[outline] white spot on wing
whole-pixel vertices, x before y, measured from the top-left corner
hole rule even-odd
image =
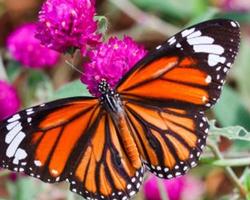
[[[210,54],[209,54],[208,58],[208,62],[209,66],[213,67],[214,66],[215,66],[219,63],[225,63],[226,59],[227,58],[218,55]]]
[[[207,102],[207,98],[208,97],[204,96],[202,98],[203,103]]]
[[[131,196],[135,195],[137,193],[134,191],[132,191],[128,194]]]
[[[57,175],[58,173],[58,171],[53,169],[52,171],[51,169],[52,174]]]
[[[160,45],[155,48],[158,50],[163,46]]]
[[[195,52],[200,53],[204,53],[215,54],[219,55],[223,54],[225,50],[224,49],[222,46],[214,44],[209,44],[211,45],[194,45],[194,47],[193,47]]]
[[[181,44],[179,43],[177,43],[176,46],[177,48],[181,48]]]
[[[32,120],[32,118],[30,116],[28,119],[27,117],[27,121],[29,124]]]
[[[189,35],[195,31],[195,28],[190,28],[192,29],[187,29],[185,30],[181,33],[183,38],[184,37],[185,37]]]
[[[41,161],[37,160],[36,161],[35,159],[34,164],[39,167],[42,165]]]
[[[5,141],[8,145],[15,137],[22,129],[22,127],[20,123],[14,127],[10,132],[8,132],[5,138]]]
[[[8,147],[6,152],[6,156],[10,158],[11,157],[13,157],[15,153],[17,150],[17,149],[22,141],[25,137],[25,134],[23,132],[19,132],[16,136],[12,141],[11,143]]]
[[[187,36],[187,39],[189,39],[201,36],[201,34],[202,36],[201,31],[195,31],[195,32]]]
[[[173,178],[173,175],[169,174],[167,177],[168,179]]]
[[[214,41],[214,39],[210,37],[206,36],[202,36],[200,37],[191,38],[187,40],[190,45],[207,44],[212,44]]]
[[[20,160],[25,159],[27,157],[27,153],[23,150],[24,149],[18,148],[15,154],[15,157],[13,161],[14,164],[18,165]],[[25,166],[27,164],[25,163],[21,163],[21,165]]]
[[[175,43],[176,42],[176,38],[174,37],[170,38],[168,41],[169,45],[171,45]]]
[[[213,78],[209,75],[208,75],[205,80],[206,83],[211,83],[212,79]]]
[[[231,21],[231,25],[234,27],[237,27],[237,24],[233,21]]]
[[[11,123],[6,126],[7,130],[10,130],[14,127],[19,123],[19,121],[15,121]]]
[[[28,108],[30,109],[26,109],[26,114],[29,115],[33,114],[34,112],[33,108]]]
[[[9,119],[6,121],[10,123],[11,122],[13,122],[20,119],[20,115],[18,114],[17,114],[13,116]]]

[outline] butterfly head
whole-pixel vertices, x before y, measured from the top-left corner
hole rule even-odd
[[[102,79],[98,86],[98,89],[101,94],[104,95],[111,93],[114,93],[110,86],[105,79]]]

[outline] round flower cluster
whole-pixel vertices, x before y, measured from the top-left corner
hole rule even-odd
[[[101,35],[96,33],[97,27],[97,23],[94,19],[95,13],[95,0],[48,0],[43,4],[41,11],[39,13],[39,23],[37,31],[36,36],[44,45],[59,52],[64,53],[73,49],[77,48],[81,49],[84,54],[88,46],[91,46],[97,44],[101,38]]]
[[[221,0],[218,2],[220,2],[223,9],[227,11],[237,11],[246,12],[250,11],[250,1],[242,0]]]
[[[202,196],[204,192],[204,186],[201,181],[191,176],[185,176],[179,177],[170,180],[162,179],[157,180],[158,178],[154,176],[150,176],[148,180],[145,182],[143,190],[144,190],[145,198],[147,200],[161,200],[161,197],[157,181],[161,181],[161,183],[164,189],[169,200],[193,200],[202,199]]]
[[[15,89],[5,81],[0,81],[0,103],[1,107],[0,112],[0,120],[2,120],[17,112],[20,106],[20,100]]]
[[[124,37],[123,41],[115,37],[113,37],[106,43],[101,44],[95,49],[89,52],[88,55],[91,61],[84,65],[84,74],[81,78],[81,81],[87,85],[89,90],[91,94],[98,97],[100,94],[98,90],[98,85],[101,80],[104,79],[109,83],[112,88],[114,88],[122,76],[137,63],[140,59],[144,57],[147,52],[143,47],[139,45],[135,42],[129,37]]]
[[[39,68],[50,67],[54,66],[57,62],[60,56],[61,55],[56,52],[57,51],[51,50],[41,45],[39,40],[35,38],[36,24],[32,23],[28,23],[30,24],[25,24],[19,27],[13,32],[11,33],[7,39],[7,46],[8,50],[13,58],[24,66],[32,68]]]

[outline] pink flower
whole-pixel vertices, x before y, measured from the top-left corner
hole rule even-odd
[[[30,23],[29,24],[25,24],[19,27],[13,32],[11,33],[7,39],[7,47],[12,57],[23,65],[29,68],[41,68],[50,67],[54,66],[57,62],[59,58],[60,55],[55,51],[49,49],[41,45],[39,40],[34,37],[36,29],[36,24]]]
[[[47,0],[43,5],[41,10],[39,14],[39,25],[37,31],[36,37],[46,46],[57,51],[64,53],[72,49],[77,48],[82,49],[84,54],[88,45],[90,46],[95,45],[100,41],[101,35],[96,33],[97,29],[97,23],[94,19],[95,13],[95,0]]]
[[[154,176],[151,176],[145,183],[143,188],[146,200],[161,200],[161,198],[157,181],[162,181],[167,197],[168,196],[169,200],[196,200],[201,199],[202,195],[204,191],[204,187],[200,181],[192,177],[188,176],[184,176],[169,180],[163,180],[165,179],[157,180],[158,178]]]
[[[250,1],[246,0],[220,0],[221,2],[222,7],[224,10],[231,11],[241,11],[245,12],[250,11]]]
[[[90,62],[84,65],[84,74],[81,78],[83,83],[87,84],[89,90],[92,95],[96,96],[100,96],[98,89],[98,85],[101,80],[104,79],[109,83],[112,88],[115,88],[116,85],[126,72],[128,72],[140,59],[144,57],[147,52],[143,47],[139,45],[135,42],[129,37],[124,37],[122,41],[115,37],[113,37],[106,43],[101,44],[94,50],[90,51],[88,55],[90,59]]]
[[[1,107],[0,112],[0,120],[2,120],[17,112],[19,108],[21,103],[16,91],[11,85],[4,81],[0,81],[0,103]]]

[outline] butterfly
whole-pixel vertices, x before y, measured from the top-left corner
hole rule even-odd
[[[7,169],[24,173],[48,183],[66,181],[70,182],[70,190],[88,199],[128,199],[137,193],[142,183],[146,170],[161,178],[169,179],[183,175],[191,168],[196,166],[199,158],[206,143],[209,127],[207,119],[204,115],[205,111],[216,103],[220,96],[227,72],[235,59],[240,43],[239,24],[235,21],[223,19],[217,19],[198,24],[183,30],[149,53],[141,60],[122,78],[113,90],[104,79],[97,86],[102,94],[100,98],[90,97],[75,97],[58,100],[23,110],[0,123],[0,166]]]

